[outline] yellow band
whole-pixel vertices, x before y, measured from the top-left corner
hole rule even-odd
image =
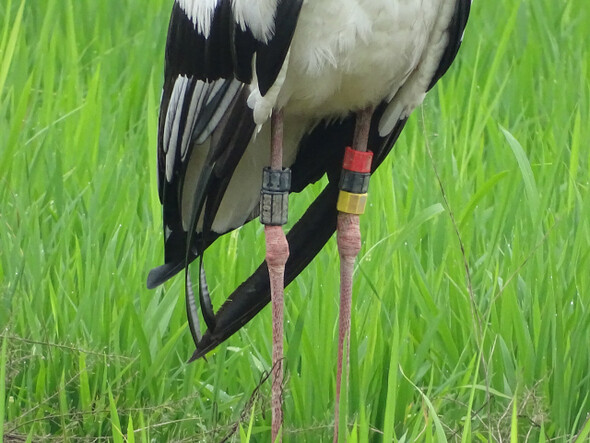
[[[361,194],[352,193],[340,190],[338,199],[337,203],[337,207],[338,211],[351,214],[363,214],[365,210],[367,198],[367,193]]]

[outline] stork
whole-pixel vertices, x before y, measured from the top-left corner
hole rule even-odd
[[[272,300],[273,331],[272,440],[280,440],[283,331],[283,289],[306,267],[336,230],[341,264],[339,339],[334,438],[338,439],[338,407],[342,381],[343,355],[348,355],[353,265],[360,248],[359,214],[363,212],[369,177],[390,152],[411,113],[450,66],[459,50],[472,0],[174,0],[165,53],[165,68],[158,129],[158,161],[159,195],[163,208],[165,263],[149,272],[148,287],[156,287],[184,269],[187,316],[196,349],[191,360],[201,357],[236,332]],[[217,238],[258,217],[265,226],[266,261],[231,294],[216,314],[212,308],[203,265],[204,252]],[[287,221],[288,193],[299,192],[326,174],[329,182],[286,236],[282,227]],[[198,258],[198,303],[207,328],[202,336],[188,264]]]

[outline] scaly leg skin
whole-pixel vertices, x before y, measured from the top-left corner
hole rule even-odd
[[[349,213],[340,211],[338,215],[337,224],[337,241],[340,259],[340,301],[339,324],[339,336],[335,408],[334,443],[338,442],[339,438],[340,412],[340,396],[343,388],[348,389],[348,372],[350,341],[351,307],[354,263],[361,247],[361,237],[358,213]],[[352,148],[357,151],[363,152],[367,150],[368,138],[373,108],[368,108],[358,113]],[[345,367],[346,380],[342,380]],[[346,362],[342,362],[346,353]]]
[[[272,358],[272,385],[271,389],[272,425],[272,441],[282,442],[281,437],[277,440],[283,420],[282,402],[283,368],[283,335],[284,279],[285,264],[289,255],[289,247],[285,235],[281,226],[265,226],[266,252],[266,260],[269,272],[271,290],[272,310],[272,337],[273,341]]]
[[[339,213],[337,221],[337,240],[340,259],[340,278],[341,282],[340,293],[339,330],[338,351],[337,378],[335,412],[334,441],[338,443],[340,406],[340,397],[342,385],[343,363],[343,358],[345,350],[347,358],[346,367],[348,367],[348,362],[350,338],[351,307],[352,291],[352,278],[355,259],[361,247],[361,238],[359,226],[359,216],[354,214]],[[348,385],[348,377],[344,383],[345,389]]]
[[[283,190],[289,186],[283,182],[280,174],[286,173],[282,169],[282,115],[280,111],[274,111],[271,120],[271,162],[270,171],[265,171],[267,174],[263,180],[263,192],[261,212],[261,220],[265,225],[266,261],[268,267],[271,291],[273,329],[272,330],[273,345],[272,354],[272,376],[271,395],[272,423],[271,432],[272,442],[282,442],[282,436],[281,429],[283,421],[282,399],[283,377],[283,339],[284,329],[283,325],[284,317],[283,313],[284,305],[284,279],[285,265],[289,255],[289,247],[282,226],[286,222],[288,193]],[[279,195],[273,192],[278,190],[283,192]]]

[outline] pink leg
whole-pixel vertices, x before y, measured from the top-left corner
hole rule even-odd
[[[338,442],[340,403],[340,397],[342,385],[343,361],[343,357],[345,349],[347,357],[346,365],[348,368],[348,362],[350,338],[351,306],[354,263],[359,251],[361,247],[361,236],[359,226],[359,216],[353,214],[339,213],[337,221],[337,241],[340,258],[340,278],[341,282],[340,295],[339,332],[336,394],[335,413],[334,442]],[[348,380],[344,384],[347,388]]]
[[[271,289],[272,313],[273,324],[272,331],[273,346],[272,353],[272,386],[271,390],[272,422],[272,441],[275,442],[280,430],[283,421],[282,400],[283,370],[283,338],[284,276],[285,264],[289,255],[289,247],[285,235],[281,226],[265,226],[266,252],[266,261],[268,265]],[[279,442],[283,440],[279,438]]]
[[[281,426],[283,422],[282,399],[283,375],[283,336],[284,332],[283,323],[284,317],[283,313],[284,303],[284,279],[285,265],[289,255],[289,247],[282,226],[267,224],[265,228],[266,258],[269,274],[271,293],[273,327],[272,332],[273,343],[272,356],[272,380],[271,391],[272,425],[271,434],[272,442],[282,442]],[[282,171],[282,116],[281,111],[273,112],[271,123],[271,169],[275,171]]]
[[[339,338],[335,408],[334,443],[339,441],[339,429],[340,399],[343,383],[342,379],[344,363],[348,369],[349,359],[352,291],[354,263],[361,247],[361,236],[359,224],[359,215],[342,212],[339,212],[337,222],[337,241],[340,259],[340,302],[339,325]],[[357,114],[357,119],[352,149],[359,151],[366,152],[373,108],[367,108]],[[348,388],[348,377],[344,382],[344,389]],[[345,350],[347,358],[345,364],[343,360]]]

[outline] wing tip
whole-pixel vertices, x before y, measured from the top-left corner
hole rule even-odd
[[[152,269],[151,269],[148,275],[146,283],[147,289],[154,289],[162,284],[171,278],[183,269],[185,263],[181,262],[170,262]]]
[[[191,363],[201,358],[206,359],[205,355],[216,346],[212,346],[213,342],[211,342],[205,347],[200,347],[202,346],[197,347],[187,363]]]

